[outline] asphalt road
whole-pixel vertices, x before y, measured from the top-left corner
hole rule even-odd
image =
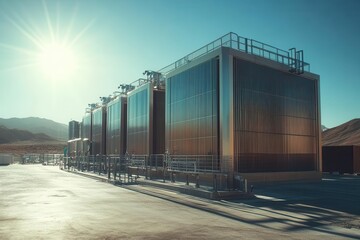
[[[360,177],[332,177],[319,183],[305,184],[292,184],[255,186],[255,192],[259,198],[253,200],[229,201],[216,201],[201,199],[168,191],[142,186],[133,186],[127,189],[59,170],[58,167],[35,165],[12,165],[0,168],[0,239],[256,239],[360,239],[359,208],[359,185]],[[347,191],[352,188],[357,188],[356,191]],[[343,200],[343,205],[335,203]]]

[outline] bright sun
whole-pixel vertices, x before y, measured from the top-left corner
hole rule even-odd
[[[21,33],[23,37],[33,44],[35,48],[23,48],[20,46],[13,45],[0,42],[0,48],[3,47],[20,53],[24,55],[24,58],[20,59],[20,64],[10,68],[8,70],[26,68],[32,68],[35,66],[45,75],[43,79],[55,80],[54,83],[57,81],[69,81],[74,79],[79,73],[80,68],[83,68],[84,59],[81,58],[82,54],[78,51],[74,52],[73,50],[79,45],[79,41],[91,27],[95,21],[95,18],[89,22],[82,29],[72,30],[75,23],[76,10],[70,19],[67,27],[61,24],[58,14],[59,9],[57,9],[56,22],[55,24],[52,23],[52,19],[48,9],[46,1],[42,1],[44,12],[44,20],[47,24],[48,28],[41,28],[38,26],[27,23],[26,19],[15,17],[13,18],[6,16],[5,17],[12,25],[16,29]],[[43,29],[42,31],[38,29]]]
[[[69,48],[64,45],[56,43],[52,43],[44,47],[41,52],[39,61],[42,68],[45,73],[50,76],[57,78],[61,78],[65,76],[69,76],[75,69],[77,64],[76,62],[76,58],[73,53]]]

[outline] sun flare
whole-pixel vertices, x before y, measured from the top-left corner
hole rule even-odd
[[[50,80],[54,83],[60,81],[70,81],[76,79],[81,74],[80,69],[84,70],[84,60],[82,52],[78,48],[81,40],[86,33],[92,26],[95,22],[95,18],[86,23],[83,27],[79,28],[76,20],[77,14],[77,10],[76,6],[65,22],[61,20],[59,12],[60,6],[51,4],[53,7],[53,14],[49,11],[47,2],[42,0],[43,14],[38,15],[44,24],[36,24],[35,20],[31,18],[26,18],[16,15],[4,15],[4,17],[21,35],[21,40],[26,40],[25,45],[20,46],[0,41],[0,49],[6,49],[20,54],[24,57],[20,58],[19,63],[14,64],[7,68],[2,69],[5,71],[19,71],[20,69],[33,68],[37,74],[41,74],[44,79]]]
[[[54,77],[58,77],[69,76],[75,69],[77,64],[76,58],[72,50],[64,45],[56,43],[53,43],[48,45],[43,48],[39,58],[39,62],[42,69],[47,75]]]

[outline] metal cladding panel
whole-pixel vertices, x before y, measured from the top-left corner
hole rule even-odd
[[[70,157],[74,157],[76,153],[76,146],[74,142],[70,141],[68,141],[67,144],[67,156]]]
[[[81,137],[80,136],[79,134],[80,130],[79,128],[80,128],[79,122],[75,121],[70,121],[69,123],[68,130],[69,130],[68,134],[68,138],[69,140],[77,138]]]
[[[219,156],[219,113],[219,99],[218,95],[219,75],[219,62],[218,58],[214,58],[168,78],[166,84],[166,123],[167,149],[171,155],[204,155]]]
[[[101,107],[97,109],[96,108],[93,112],[92,129],[92,136],[91,143],[92,141],[91,151],[91,155],[105,155],[106,153],[106,148],[105,150],[106,142],[106,109],[105,107]]]
[[[152,141],[150,141],[152,134],[152,114],[151,110],[153,87],[152,83],[148,83],[131,92],[128,97],[127,114],[127,151],[129,154],[142,155],[147,155],[151,154],[152,145]]]
[[[360,146],[322,146],[323,162],[323,172],[330,172],[351,173],[359,173],[360,171],[359,167],[360,161]]]
[[[126,150],[126,121],[127,109],[126,111],[127,102],[126,97],[119,97],[107,104],[107,114],[106,137],[106,151],[107,155],[117,155],[121,154],[121,155],[125,154]]]
[[[91,141],[92,133],[91,135],[92,123],[92,113],[86,113],[84,117],[83,116],[82,125],[82,136],[80,136],[84,139],[89,139],[87,140]]]
[[[317,159],[319,159],[318,146],[319,133],[317,129],[319,119],[317,119],[317,107],[318,97],[316,85],[318,81],[249,62],[234,58],[234,155],[238,168],[238,172],[250,173],[255,172],[300,171],[312,171],[317,169]]]
[[[80,138],[76,138],[78,139],[74,139],[70,140],[66,143],[68,143],[67,149],[68,147],[68,157],[72,157],[81,156],[81,155],[83,152],[82,139]]]
[[[152,153],[155,154],[164,154],[165,152],[165,92],[161,90],[154,90],[153,95],[153,149]]]
[[[360,146],[353,146],[353,152],[354,162],[353,167],[354,165],[354,172],[356,173],[360,173]]]
[[[84,154],[83,147],[83,142],[81,138],[79,138],[76,142],[76,156],[82,156]]]

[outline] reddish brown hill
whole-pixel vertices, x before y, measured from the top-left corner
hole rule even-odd
[[[66,146],[66,142],[56,141],[38,141],[40,142],[34,141],[19,141],[21,142],[17,142],[9,144],[0,144],[0,153],[10,153],[16,155],[20,155],[32,153],[37,154],[62,154],[63,152],[64,147]]]
[[[336,127],[327,130],[322,133],[322,138],[324,147],[325,146],[330,146],[351,145],[360,145],[360,119],[354,119],[350,121]]]

